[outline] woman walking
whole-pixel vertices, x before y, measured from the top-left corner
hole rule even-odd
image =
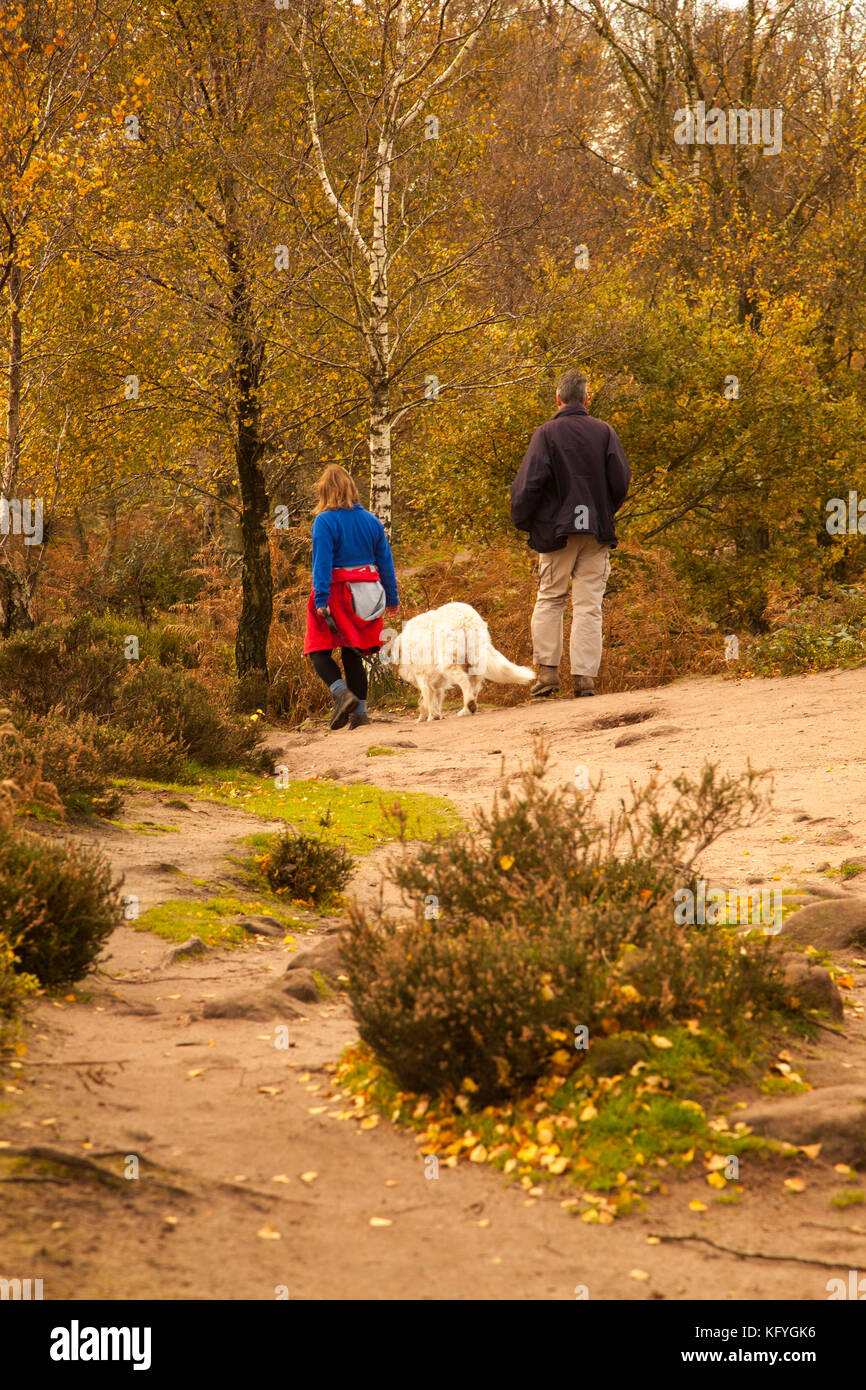
[[[350,474],[339,465],[328,465],[316,486],[318,503],[312,529],[312,588],[308,604],[304,652],[331,693],[334,705],[330,729],[367,725],[367,674],[362,657],[373,655],[381,646],[382,615],[385,610],[396,614],[399,602],[394,565],[386,534],[380,520],[361,506],[357,488]],[[344,672],[333,658],[333,649],[340,645]]]

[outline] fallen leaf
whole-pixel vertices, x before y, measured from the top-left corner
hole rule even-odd
[[[638,1268],[630,1270],[628,1277],[636,1281],[648,1281],[650,1277],[648,1272]]]
[[[199,1076],[203,1075],[203,1068],[195,1068],[197,1069],[192,1069],[187,1072],[187,1077],[191,1079]]]
[[[290,1182],[290,1178],[285,1174],[279,1174],[273,1176],[271,1180],[275,1182],[281,1183],[285,1184]]]
[[[278,1240],[282,1238],[280,1232],[270,1225],[266,1225],[257,1230],[257,1236],[262,1239],[271,1240]]]
[[[469,1158],[471,1162],[482,1163],[486,1161],[487,1157],[487,1147],[483,1144],[479,1143],[470,1151]]]
[[[646,1237],[646,1243],[650,1245],[659,1245],[661,1242],[659,1237],[650,1235]]]
[[[709,1185],[717,1189],[724,1189],[726,1185],[726,1180],[722,1173],[717,1171],[711,1171],[706,1176],[706,1180]]]
[[[801,1147],[800,1151],[810,1159],[817,1159],[822,1149],[822,1142],[816,1143]]]
[[[579,1118],[581,1122],[587,1122],[593,1120],[597,1117],[597,1110],[593,1103],[591,1101],[580,1110]]]
[[[311,1183],[317,1179],[318,1175],[317,1171],[308,1171],[300,1175],[300,1180],[301,1180],[307,1183]]]
[[[666,1049],[672,1047],[673,1045],[670,1039],[661,1035],[652,1035],[651,1040],[656,1047],[660,1049]]]
[[[364,1130],[369,1130],[377,1126],[380,1121],[380,1115],[370,1115],[360,1121],[360,1128]]]
[[[693,1199],[689,1204],[689,1209],[693,1211],[700,1212],[706,1211],[708,1209],[706,1205],[698,1199]]]
[[[490,1227],[491,1223],[491,1218],[480,1218],[476,1223],[478,1227],[482,1228],[486,1228]]]
[[[802,1193],[806,1188],[806,1184],[801,1178],[789,1178],[784,1181],[784,1187],[789,1191],[793,1193]]]
[[[257,1089],[259,1093],[269,1095],[277,1095],[282,1093],[282,1088],[273,1086],[259,1086]]]
[[[375,1227],[389,1227],[393,1224],[390,1219],[378,1217],[371,1217],[369,1221],[370,1226]]]

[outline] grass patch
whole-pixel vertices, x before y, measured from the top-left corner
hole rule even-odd
[[[366,751],[366,757],[370,758],[382,756],[392,756],[397,754],[400,750],[393,748],[375,745],[371,745]]]
[[[830,1198],[830,1205],[838,1209],[844,1209],[849,1207],[863,1204],[866,1200],[866,1192],[858,1189],[846,1189]]]
[[[176,942],[183,942],[196,935],[207,945],[218,946],[235,945],[255,939],[237,923],[228,919],[243,914],[272,916],[279,920],[289,934],[294,930],[305,930],[305,923],[270,902],[248,901],[228,897],[210,899],[203,901],[173,900],[148,909],[136,920],[135,930],[152,932],[159,937]]]
[[[525,1097],[471,1112],[469,1093],[432,1097],[402,1091],[363,1042],[345,1051],[335,1075],[347,1095],[361,1099],[357,1118],[380,1113],[398,1125],[415,1131],[421,1154],[453,1168],[465,1161],[490,1164],[527,1189],[561,1178],[573,1191],[573,1207],[588,1221],[605,1223],[635,1208],[651,1191],[667,1192],[670,1180],[702,1170],[707,1178],[707,1199],[738,1200],[743,1190],[724,1176],[731,1158],[746,1153],[772,1155],[779,1146],[751,1134],[744,1123],[714,1112],[731,1080],[744,1080],[754,1071],[758,1058],[720,1032],[677,1026],[664,1030],[671,1047],[659,1049],[646,1036],[621,1035],[649,1048],[649,1060],[636,1062],[626,1073],[595,1076],[587,1062],[570,1073],[545,1076]],[[754,1049],[767,1045],[755,1033]]]
[[[386,792],[372,785],[358,784],[344,787],[327,779],[292,780],[283,788],[277,788],[272,777],[228,770],[195,768],[199,780],[194,785],[153,782],[118,783],[147,791],[168,790],[185,798],[219,802],[263,818],[285,821],[299,831],[308,831],[322,838],[333,837],[355,853],[364,853],[377,845],[404,836],[408,839],[429,840],[439,833],[453,833],[462,823],[452,803],[445,798],[410,792]]]

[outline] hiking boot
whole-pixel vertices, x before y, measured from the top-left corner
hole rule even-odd
[[[366,713],[360,713],[356,712],[351,714],[349,721],[349,728],[352,729],[370,724],[371,722]]]
[[[530,696],[537,698],[548,696],[559,690],[558,668],[552,666],[538,665],[538,678],[530,690]]]
[[[580,698],[586,696],[594,696],[595,692],[594,679],[586,676],[574,675],[574,698]]]
[[[334,710],[330,723],[330,730],[336,730],[342,728],[348,723],[349,717],[356,708],[359,702],[359,698],[348,689],[344,689],[333,696]]]

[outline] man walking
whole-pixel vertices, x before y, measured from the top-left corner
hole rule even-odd
[[[570,655],[575,697],[594,695],[602,648],[602,602],[610,570],[609,551],[617,545],[613,518],[628,493],[631,472],[622,444],[611,426],[589,415],[585,406],[587,382],[582,372],[572,368],[563,374],[556,391],[557,414],[535,430],[511,491],[511,520],[517,529],[529,532],[528,545],[538,552],[539,587],[531,628],[538,678],[530,693],[536,697],[547,697],[559,689],[558,671],[563,645],[563,614],[571,582],[573,610]]]

